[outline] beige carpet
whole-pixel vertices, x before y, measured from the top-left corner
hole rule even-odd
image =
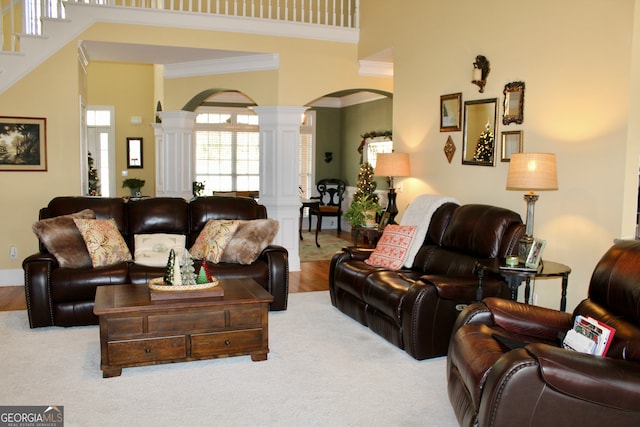
[[[52,327],[29,330],[26,311],[0,312],[0,358],[2,365],[1,405],[63,405],[66,427],[87,426],[403,426],[458,426],[446,392],[445,358],[417,361],[334,308],[330,302],[328,291],[291,294],[287,311],[269,313],[269,355],[266,361],[252,362],[249,356],[124,369],[121,377],[102,379],[100,368],[99,331],[97,326],[66,328]]]
[[[315,243],[315,232],[303,232],[303,239],[299,243],[299,252],[301,262],[308,261],[314,261],[327,260],[331,258],[335,252],[346,246],[352,246],[352,243],[330,234],[320,232],[318,236],[318,243],[320,244],[320,248],[317,247]],[[348,232],[343,231],[342,234],[346,237],[348,237]]]

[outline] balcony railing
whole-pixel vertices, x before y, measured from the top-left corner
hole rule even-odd
[[[77,0],[10,0],[6,4],[2,2],[0,29],[2,51],[18,51],[16,34],[42,35],[42,19],[65,19],[65,3],[79,3],[100,6],[172,11],[261,19],[348,28],[359,28],[359,0]]]

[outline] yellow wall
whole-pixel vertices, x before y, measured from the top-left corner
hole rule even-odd
[[[121,171],[128,171],[128,178],[140,178],[146,181],[142,191],[142,195],[155,195],[155,146],[153,129],[149,124],[155,122],[154,81],[154,65],[95,62],[90,64],[87,71],[88,79],[88,104],[93,105],[102,105],[115,106],[116,178],[116,196],[123,196],[130,195],[129,188],[122,188],[122,182],[125,178],[121,176]],[[127,137],[143,137],[143,169],[127,169],[127,154],[126,149]],[[131,117],[142,117],[142,124],[131,123]]]
[[[394,103],[394,141],[398,150],[412,153],[412,179],[404,179],[404,192],[399,195],[399,206],[404,206],[419,193],[433,193],[455,196],[463,203],[487,203],[510,208],[526,216],[523,192],[505,190],[508,163],[497,161],[495,167],[461,165],[463,132],[440,133],[439,128],[439,96],[462,91],[464,101],[497,97],[502,102],[504,84],[520,80],[526,83],[523,125],[498,125],[496,131],[523,130],[524,150],[530,152],[553,152],[557,154],[560,190],[542,193],[536,205],[534,235],[547,241],[544,257],[570,266],[573,270],[569,280],[568,309],[585,297],[591,273],[598,259],[616,238],[633,236],[634,207],[624,213],[627,222],[623,227],[624,184],[626,179],[637,180],[637,153],[630,166],[626,165],[627,144],[638,145],[628,135],[631,57],[634,1],[609,2],[574,0],[559,2],[548,0],[522,3],[504,0],[487,2],[465,1],[456,2],[430,2],[402,1],[395,3],[394,30],[389,46],[394,46],[395,70]],[[477,54],[485,55],[492,63],[484,94],[471,82],[472,64]],[[560,294],[559,281],[539,281],[535,290],[542,305],[558,307]],[[451,165],[445,158],[443,147],[449,135],[458,147]]]

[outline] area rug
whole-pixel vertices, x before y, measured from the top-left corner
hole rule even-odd
[[[336,236],[320,232],[318,235],[318,243],[320,244],[320,248],[317,247],[315,243],[315,232],[303,232],[303,240],[299,241],[299,253],[301,262],[308,261],[314,261],[329,260],[337,251],[346,246],[353,246],[353,244],[346,240],[340,238]],[[343,231],[343,234],[349,233]]]
[[[0,399],[1,405],[59,405],[64,407],[65,426],[387,426],[458,426],[447,397],[445,369],[446,358],[417,361],[331,306],[328,291],[291,294],[287,311],[269,313],[269,353],[267,361],[253,362],[249,356],[123,369],[121,377],[103,379],[100,370],[99,331],[97,326],[65,328],[52,327],[29,330],[26,311],[1,312],[0,317],[2,380]]]

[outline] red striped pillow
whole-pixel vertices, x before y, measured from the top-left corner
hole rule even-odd
[[[401,268],[406,259],[417,228],[416,226],[405,226],[392,224],[385,227],[383,234],[379,240],[375,249],[366,261],[364,262],[375,267],[382,267],[394,270]]]

